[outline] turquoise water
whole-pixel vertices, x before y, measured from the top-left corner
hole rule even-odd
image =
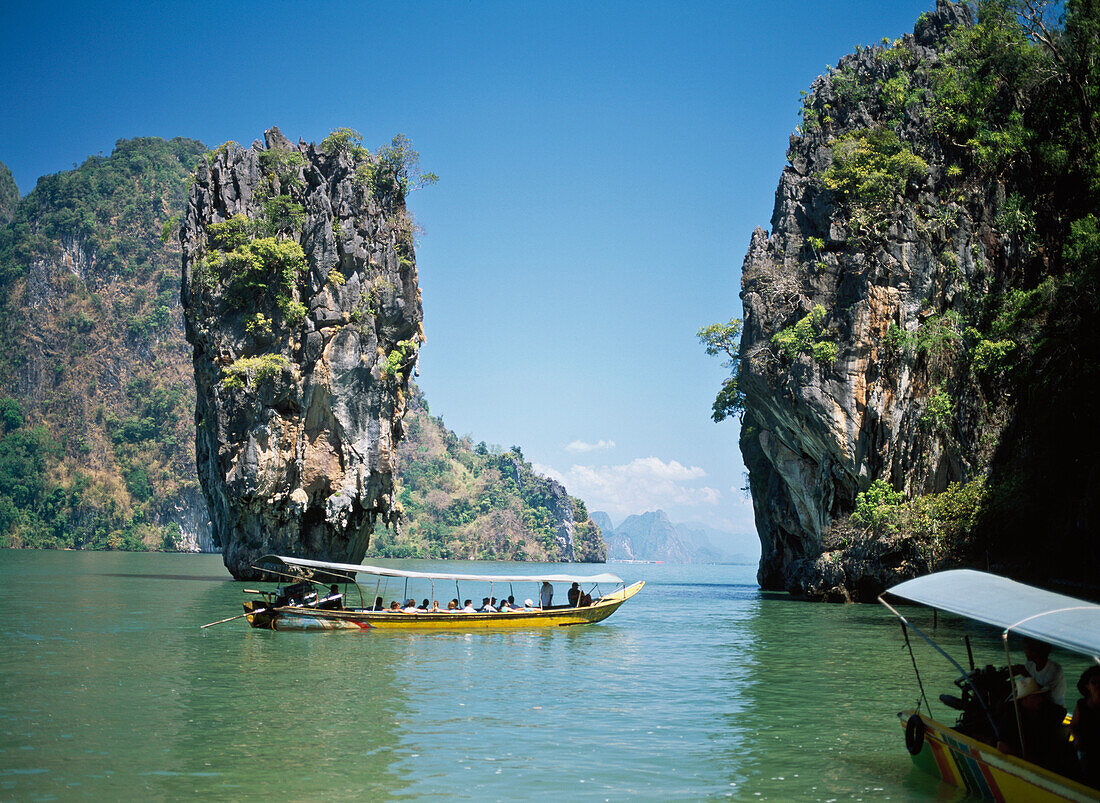
[[[229,580],[218,555],[0,551],[0,798],[25,800],[86,798],[353,799],[453,798],[483,800],[574,798],[602,799],[957,799],[957,794],[912,767],[894,713],[915,703],[918,690],[898,626],[882,607],[801,604],[757,589],[752,566],[611,565],[624,580],[647,579],[646,588],[602,625],[551,630],[474,633],[281,633],[253,630],[241,620],[199,631],[199,625],[240,612],[243,585]],[[950,675],[926,650],[918,653],[926,688],[948,691]],[[504,571],[515,565],[386,561],[391,565],[476,572]],[[997,660],[997,641],[988,638],[976,646],[980,662]],[[950,641],[962,628],[940,621],[938,633]],[[428,596],[431,589],[410,587],[409,595]],[[467,597],[488,593],[471,585]],[[405,590],[394,584],[386,601]]]

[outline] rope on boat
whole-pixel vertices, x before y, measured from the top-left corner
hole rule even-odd
[[[1000,730],[988,708],[979,690],[974,683],[973,677],[953,658],[941,647],[918,628],[907,620],[904,616],[883,599],[880,594],[878,601],[886,607],[900,622],[906,631],[910,628],[960,672],[960,679],[964,679],[974,692],[975,698],[981,706],[991,726],[997,741],[1001,740]],[[910,647],[910,654],[912,658],[912,651]],[[915,658],[914,659],[914,667],[916,667]],[[918,682],[920,680],[918,671]]]
[[[903,621],[901,627],[907,648],[913,665],[921,695],[918,699],[917,705],[918,711],[920,706],[920,699],[923,698],[925,706],[930,716],[932,715],[931,707],[928,701],[919,670],[908,634],[908,629]]]

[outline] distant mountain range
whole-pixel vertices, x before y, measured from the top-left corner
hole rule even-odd
[[[759,544],[754,536],[738,536],[698,523],[673,523],[664,511],[658,510],[643,514],[629,516],[616,528],[607,513],[595,511],[590,514],[592,520],[599,526],[608,549],[608,560],[639,560],[675,563],[734,563],[755,564],[760,558]],[[732,548],[718,546],[714,541],[727,542],[732,541]]]

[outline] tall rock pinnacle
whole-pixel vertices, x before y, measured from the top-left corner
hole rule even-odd
[[[412,225],[404,206],[409,176],[400,149],[385,149],[375,157],[360,146],[354,132],[339,130],[318,146],[291,143],[274,127],[248,149],[229,143],[213,152],[198,169],[180,234],[183,251],[182,297],[196,380],[196,455],[199,477],[211,511],[213,536],[231,573],[241,580],[261,577],[253,562],[268,552],[355,563],[362,558],[378,519],[388,524],[396,519],[393,479],[409,381],[423,337],[421,301],[414,257]]]

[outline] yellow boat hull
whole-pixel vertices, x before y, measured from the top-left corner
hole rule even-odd
[[[971,738],[930,718],[919,715],[924,726],[922,746],[913,757],[914,763],[933,774],[938,774],[947,783],[967,791],[972,795],[995,801],[1100,801],[1100,792],[1059,774],[1014,756],[1004,754],[992,746]],[[904,728],[915,711],[906,711],[898,714]]]
[[[601,598],[591,606],[576,608],[557,608],[529,611],[477,613],[409,613],[382,611],[342,610],[321,610],[299,607],[283,607],[272,610],[265,609],[262,602],[250,601],[244,603],[246,618],[251,626],[264,629],[309,631],[320,630],[343,630],[358,631],[371,629],[394,630],[487,630],[559,627],[597,623],[607,618],[644,586],[644,580]]]

